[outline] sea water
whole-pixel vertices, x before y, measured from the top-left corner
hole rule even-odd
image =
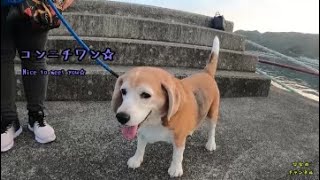
[[[258,64],[257,69],[265,73],[281,83],[291,88],[301,95],[319,102],[319,76],[317,76],[293,70],[265,64],[259,63]],[[319,59],[313,59],[304,57],[300,57],[298,58],[294,58],[305,65],[310,68],[315,69],[319,71]],[[292,62],[282,60],[282,62],[277,62],[279,63],[288,65],[300,68],[304,68]],[[272,84],[276,86],[281,88],[281,85],[273,81]]]

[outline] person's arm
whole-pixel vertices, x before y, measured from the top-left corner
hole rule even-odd
[[[63,4],[63,8],[62,6],[63,10],[62,8],[63,11],[69,7],[73,2],[75,0],[65,0]]]

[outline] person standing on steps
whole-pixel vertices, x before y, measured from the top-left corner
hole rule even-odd
[[[15,102],[16,98],[16,80],[14,68],[14,59],[17,51],[21,57],[23,52],[31,52],[30,58],[21,60],[21,68],[23,69],[40,71],[41,69],[46,70],[46,60],[38,60],[33,52],[36,51],[44,51],[48,36],[48,30],[59,27],[60,23],[57,18],[53,20],[52,11],[48,10],[48,6],[44,7],[46,0],[1,0],[1,153],[10,150],[14,144],[14,139],[21,134],[22,128],[19,121]],[[36,141],[40,143],[48,143],[54,141],[56,137],[53,127],[46,122],[44,110],[45,108],[44,102],[46,98],[48,77],[43,75],[24,75],[22,79],[25,94],[27,102],[28,117],[28,129],[34,133]],[[71,5],[74,0],[66,0],[58,2],[54,1],[59,10],[63,11]],[[45,8],[36,12],[39,7]]]

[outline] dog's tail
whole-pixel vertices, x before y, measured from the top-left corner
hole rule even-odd
[[[216,36],[214,39],[212,48],[210,56],[209,61],[205,68],[206,72],[213,76],[216,74],[217,67],[219,54],[220,46],[219,38]]]

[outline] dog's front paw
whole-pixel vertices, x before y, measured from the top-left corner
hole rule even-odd
[[[213,141],[208,141],[205,146],[208,151],[212,151],[216,150],[216,143]]]
[[[169,167],[168,172],[170,176],[170,177],[174,178],[172,177],[179,177],[183,175],[183,171],[181,163],[180,165],[177,165],[171,164],[170,169]]]
[[[127,164],[129,168],[133,168],[134,169],[140,167],[141,164],[143,159],[141,158],[139,158],[135,156],[132,157],[128,160]]]

